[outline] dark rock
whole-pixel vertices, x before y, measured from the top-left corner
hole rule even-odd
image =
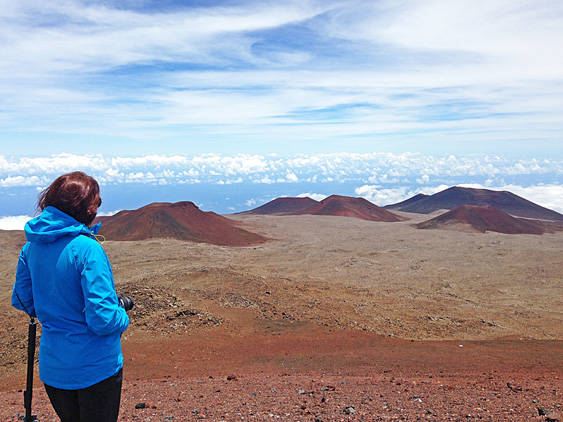
[[[157,408],[156,404],[149,402],[143,402],[135,405],[135,409],[141,409],[150,408],[155,409]]]
[[[508,382],[507,385],[509,389],[515,392],[521,392],[523,390],[522,386],[516,385],[512,383]]]
[[[544,416],[548,415],[548,414],[550,411],[542,407],[537,407],[538,413],[540,416]]]

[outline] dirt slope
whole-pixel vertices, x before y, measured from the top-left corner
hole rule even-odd
[[[531,234],[540,235],[548,231],[547,227],[539,221],[529,220],[513,217],[506,213],[491,206],[479,206],[463,205],[425,222],[417,224],[416,227],[420,229],[453,229],[458,228],[463,230],[470,229],[483,233],[488,232],[495,232],[509,234]]]
[[[392,213],[370,202],[363,198],[358,198],[336,195],[332,195],[319,202],[309,198],[278,198],[253,210],[242,213],[239,215],[315,215],[352,217],[370,221],[391,222],[404,221],[405,218]]]
[[[283,197],[281,198],[277,198],[267,203],[252,210],[238,214],[255,215],[285,215],[294,213],[317,204],[319,203],[310,197]]]
[[[154,203],[132,211],[122,211],[114,216],[108,217],[103,220],[100,234],[111,240],[129,241],[156,238],[169,238],[193,242],[229,246],[246,246],[258,244],[267,241],[264,237],[237,226],[237,222],[211,212],[204,212],[191,202],[179,202],[177,203]]]
[[[341,216],[352,217],[370,221],[389,222],[393,222],[404,221],[406,218],[390,212],[370,202],[363,198],[358,198],[336,195],[332,195],[318,203],[307,208],[301,210],[294,213],[296,215],[303,215],[307,214],[312,215]]]
[[[416,229],[411,225],[429,218],[425,215],[409,214],[410,220],[391,224],[328,216],[236,216],[243,225],[273,240],[252,247],[238,248],[165,239],[124,242],[110,241],[103,244],[113,267],[118,292],[135,298],[136,306],[129,314],[132,323],[122,339],[125,362],[125,378],[120,421],[232,421],[241,420],[303,422],[408,420],[412,421],[558,421],[563,404],[563,307],[561,296],[563,232],[540,236]],[[28,318],[8,305],[14,274],[24,237],[22,232],[0,233],[0,420],[15,422],[24,410],[21,391],[25,384],[25,348]],[[33,405],[40,421],[57,421],[37,378]]]

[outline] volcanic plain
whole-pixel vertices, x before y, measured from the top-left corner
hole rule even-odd
[[[228,215],[241,228],[268,240],[242,248],[168,239],[105,242],[104,247],[112,264],[118,293],[134,298],[130,329],[124,334],[125,380],[120,421],[204,420],[217,421],[253,420],[326,421],[428,420],[439,421],[482,420],[501,421],[559,420],[563,398],[563,231],[539,235],[451,230],[420,230],[415,225],[438,216],[441,212],[424,215],[395,211],[401,218],[394,222],[375,222],[357,218],[321,215]],[[21,390],[25,388],[25,366],[28,317],[10,307],[10,299],[19,250],[24,243],[24,232],[0,231],[0,420],[15,421],[24,413]],[[41,421],[57,421],[37,377],[33,409]]]

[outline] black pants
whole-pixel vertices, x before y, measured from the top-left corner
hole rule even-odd
[[[122,376],[122,368],[118,373],[111,377],[87,388],[75,390],[65,390],[46,385],[45,388],[54,409],[62,422],[116,422],[118,417],[120,402],[123,374]]]

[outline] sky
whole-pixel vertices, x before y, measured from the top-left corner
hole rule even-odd
[[[563,213],[563,58],[563,3],[559,0],[455,0],[388,0],[259,1],[255,0],[131,1],[15,1],[0,0],[0,223],[31,217],[36,194],[64,171],[84,170],[98,179],[106,196],[101,212],[109,213],[159,200],[191,200],[203,208],[224,213],[237,212],[280,196],[312,195],[319,199],[333,193],[365,197],[381,206],[420,192],[432,193],[454,184],[508,190]]]

